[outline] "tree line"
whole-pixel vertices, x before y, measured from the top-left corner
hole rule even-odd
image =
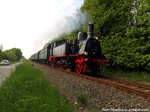
[[[2,51],[0,48],[0,60],[6,59],[12,62],[14,62],[19,61],[22,57],[22,51],[18,48],[13,48],[8,50]]]

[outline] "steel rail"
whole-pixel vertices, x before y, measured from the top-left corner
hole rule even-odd
[[[139,87],[146,89],[149,89],[150,91],[150,85],[138,83],[136,82],[132,82],[127,80],[114,77],[110,77],[112,80],[117,81],[122,83],[127,84],[134,86]]]
[[[146,97],[150,98],[150,94],[149,92],[145,92],[140,90],[135,89],[121,85],[119,84],[121,83],[130,85],[137,87],[139,87],[143,88],[147,90],[150,90],[149,86],[150,87],[149,85],[147,85],[141,84],[128,81],[117,78],[110,77],[108,78],[112,79],[110,78],[115,79],[115,82],[108,79],[100,78],[96,78],[94,77],[81,74],[78,74],[74,72],[68,71],[67,71],[63,69],[57,68],[63,71],[68,72],[71,74],[73,74],[80,77],[85,78],[89,80],[93,81],[107,85],[114,87],[114,88],[122,90],[127,92],[134,93],[140,95],[144,97]],[[117,82],[121,82],[119,83]]]
[[[149,97],[150,99],[150,93],[149,93],[135,89],[121,85],[115,82],[110,81],[112,80],[99,79],[91,77],[83,76],[81,76],[87,79],[92,80],[96,82],[104,84],[109,85],[115,88],[123,90],[127,92],[129,92],[141,95],[145,97]]]
[[[81,77],[95,82],[100,83],[107,85],[108,85],[117,89],[118,89],[128,92],[137,94],[147,98],[150,98],[150,92],[146,92],[143,90],[138,90],[133,88],[127,87],[126,87],[127,85],[131,86],[140,87],[140,89],[143,88],[146,90],[150,90],[150,85],[146,85],[138,83],[125,80],[118,78],[107,76],[103,76],[106,78],[98,78],[86,75],[81,74],[77,74],[77,73],[62,69],[63,68],[54,67],[53,68],[69,73],[73,75]],[[126,86],[124,85],[120,85],[122,84],[126,84]],[[48,64],[47,66],[49,67]],[[104,79],[107,78],[109,79]],[[43,65],[45,65],[44,63]]]

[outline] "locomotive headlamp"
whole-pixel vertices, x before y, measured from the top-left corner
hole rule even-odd
[[[87,55],[88,55],[88,52],[85,51],[84,54]]]

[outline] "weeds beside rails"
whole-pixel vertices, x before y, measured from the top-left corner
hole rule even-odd
[[[138,71],[125,71],[118,69],[119,70],[113,69],[103,69],[103,71],[101,71],[102,74],[115,77],[118,77],[129,80],[130,81],[144,82],[148,82],[149,84],[150,80],[150,73],[144,72],[140,71],[142,72]]]
[[[74,110],[72,106],[67,101],[63,96],[61,96],[57,89],[52,86],[51,85],[49,81],[42,75],[42,72],[32,66],[32,64],[28,62],[24,62],[24,63],[18,66],[17,65],[16,71],[12,73],[10,77],[3,85],[0,89],[0,112],[73,112]]]

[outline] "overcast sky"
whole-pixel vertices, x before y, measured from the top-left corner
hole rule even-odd
[[[67,32],[72,31],[67,27],[71,24],[74,31],[74,23],[71,21],[78,19],[77,17],[73,17],[79,7],[83,4],[83,0],[0,0],[0,46],[2,43],[3,47],[3,50],[14,48],[14,47],[19,48],[22,50],[23,54],[28,59],[31,55],[39,50],[50,40],[57,37],[60,33]],[[71,20],[69,24],[67,22],[69,17]],[[84,16],[84,14],[82,15],[80,16]]]

